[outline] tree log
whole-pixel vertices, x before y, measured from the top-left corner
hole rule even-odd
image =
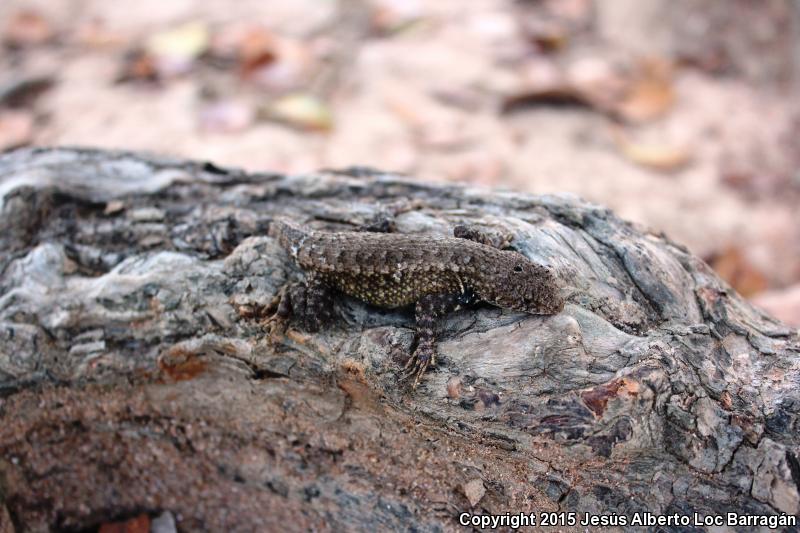
[[[780,516],[800,513],[800,338],[796,332],[750,306],[699,259],[668,239],[621,220],[607,209],[567,196],[537,196],[415,181],[362,167],[307,175],[254,174],[213,165],[138,154],[76,149],[31,149],[0,157],[0,500],[7,531],[80,530],[140,516],[185,531],[346,530],[458,531],[460,515],[568,512],[600,514],[721,515],[730,512]],[[437,365],[414,392],[397,380],[413,341],[413,319],[408,312],[378,310],[346,297],[336,303],[336,325],[313,335],[292,327],[278,343],[269,343],[262,311],[282,284],[301,275],[265,230],[278,214],[323,229],[350,230],[386,213],[394,216],[398,232],[446,234],[463,222],[514,234],[514,248],[557,271],[568,304],[558,316],[531,316],[486,306],[454,313],[443,324]],[[685,531],[693,528],[670,523],[660,531]],[[641,530],[626,524],[611,530]]]

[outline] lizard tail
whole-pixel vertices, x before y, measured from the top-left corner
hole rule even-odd
[[[293,256],[296,257],[299,250],[304,240],[309,236],[309,232],[296,223],[284,218],[274,219],[270,224],[268,232],[269,236],[278,240],[279,244]]]

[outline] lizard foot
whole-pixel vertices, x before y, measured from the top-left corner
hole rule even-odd
[[[401,380],[407,380],[415,377],[411,389],[416,389],[417,385],[427,369],[432,363],[435,367],[435,355],[434,351],[417,349],[404,366]]]
[[[268,318],[263,323],[268,334],[268,340],[270,344],[276,344],[279,337],[285,333],[288,325],[288,320],[291,315],[291,306],[289,296],[289,287],[284,285],[277,293],[265,309],[265,314]]]
[[[288,321],[287,319],[276,314],[268,318],[264,323],[265,329],[267,333],[267,339],[270,345],[278,344],[279,339],[285,334],[288,325]]]

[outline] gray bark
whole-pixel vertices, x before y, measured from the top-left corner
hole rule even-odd
[[[205,164],[135,154],[71,149],[32,149],[0,157],[0,496],[5,517],[19,530],[80,529],[145,513],[155,517],[168,510],[180,530],[242,531],[281,528],[292,530],[456,530],[458,513],[569,511],[630,514],[634,512],[720,514],[731,511],[767,514],[800,513],[800,432],[800,340],[798,333],[751,307],[697,258],[675,243],[618,219],[609,210],[570,197],[526,195],[420,183],[390,174],[357,171],[296,176],[246,173]],[[455,313],[444,322],[438,365],[413,392],[396,379],[414,338],[410,314],[377,310],[347,298],[336,303],[337,325],[316,335],[291,328],[279,344],[268,343],[261,311],[281,285],[300,274],[264,229],[279,214],[325,229],[350,230],[382,213],[396,214],[397,231],[447,233],[459,222],[513,232],[517,249],[557,271],[569,303],[559,316],[528,316],[487,306]]]

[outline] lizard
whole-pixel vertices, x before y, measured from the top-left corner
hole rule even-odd
[[[305,284],[296,283],[284,286],[267,307],[271,322],[284,324],[292,316],[300,320],[306,331],[315,332],[332,322],[333,297],[339,292],[381,308],[395,309],[413,306],[416,323],[417,345],[403,370],[406,378],[414,377],[414,389],[430,364],[435,365],[437,321],[448,313],[481,301],[503,308],[533,314],[558,314],[564,305],[555,276],[549,268],[532,261],[519,252],[501,249],[507,242],[495,242],[486,233],[464,226],[456,226],[453,237],[395,233],[333,232],[313,230],[280,217],[270,222],[269,233],[289,254],[306,275]]]

